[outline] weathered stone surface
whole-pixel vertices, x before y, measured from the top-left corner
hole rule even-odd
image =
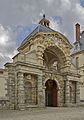
[[[57,32],[42,33],[38,33],[31,38],[24,44],[18,48],[19,52],[13,59],[13,63],[9,63],[5,65],[6,69],[8,69],[8,77],[7,75],[8,86],[7,90],[8,90],[9,103],[10,109],[15,109],[24,110],[28,108],[29,107],[45,107],[46,105],[55,106],[65,106],[63,105],[70,106],[68,105],[75,103],[73,104],[79,103],[79,94],[80,96],[79,87],[79,76],[77,72],[73,72],[71,71],[70,52],[71,45],[63,35]],[[76,87],[71,83],[74,82],[72,81],[77,82]],[[70,91],[70,87],[72,88],[72,92]],[[49,82],[46,81],[50,80],[49,81]],[[47,100],[47,105],[46,103]]]

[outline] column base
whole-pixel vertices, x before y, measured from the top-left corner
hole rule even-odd
[[[80,102],[75,104],[78,106],[83,106],[84,108],[84,104],[80,104],[82,103]]]
[[[82,105],[79,103],[70,103],[66,104],[65,102],[64,107],[78,107]]]
[[[43,104],[36,105],[40,108],[42,108],[47,107]]]
[[[64,107],[70,107],[71,105],[71,103],[66,103],[65,102]]]
[[[18,109],[22,111],[25,110],[25,105],[23,104],[19,104],[18,107]]]
[[[14,110],[14,104],[10,104],[9,107],[10,110]]]

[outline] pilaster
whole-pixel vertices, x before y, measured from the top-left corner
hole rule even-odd
[[[42,81],[42,76],[40,75],[38,75],[38,106],[40,107],[44,107],[45,106],[44,99],[45,99],[44,96],[43,88]]]
[[[8,78],[8,90],[9,102],[10,100],[9,105],[10,109],[14,109],[15,101],[15,85],[14,76],[13,69],[11,69],[10,71],[9,69]]]
[[[80,102],[80,84],[77,80],[76,87],[76,103],[79,104]]]
[[[69,106],[70,104],[70,91],[69,84],[69,80],[67,78],[65,81],[65,106]]]

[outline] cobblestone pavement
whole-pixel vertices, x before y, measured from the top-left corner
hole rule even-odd
[[[7,110],[3,111],[0,111],[0,120],[84,120],[84,107],[79,107],[75,108],[77,107],[73,108],[75,107],[69,108],[65,108],[61,107],[59,108],[48,108],[39,110],[35,110],[35,109],[32,111],[27,111],[29,110],[23,111],[5,111]]]

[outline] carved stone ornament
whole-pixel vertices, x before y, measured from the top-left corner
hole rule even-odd
[[[26,78],[26,79],[31,80],[31,75],[27,75]]]

